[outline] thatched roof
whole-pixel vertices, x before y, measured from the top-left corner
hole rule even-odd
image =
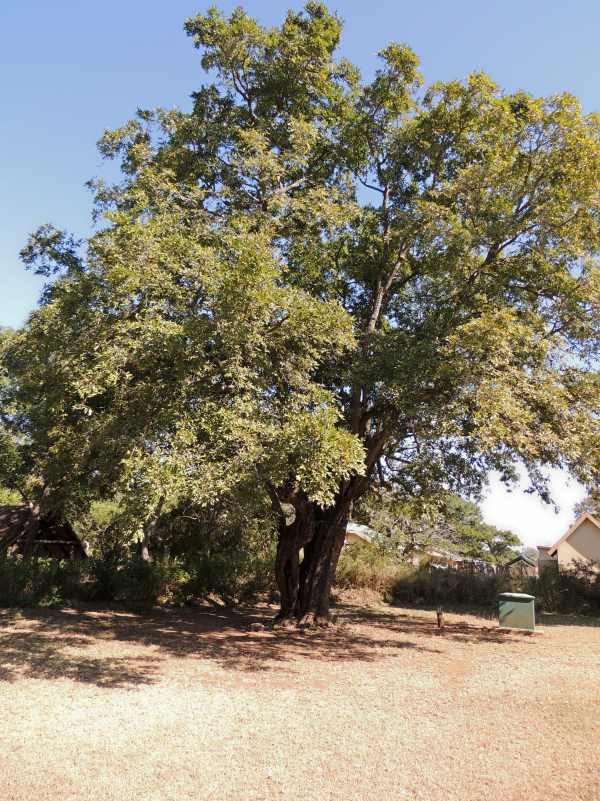
[[[72,527],[67,521],[47,516],[40,519],[34,542],[35,553],[58,558],[84,558],[86,554],[83,546]],[[27,524],[30,522],[33,512],[27,504],[0,506],[0,544],[6,548],[11,548],[19,552],[23,552],[25,541]]]
[[[531,567],[536,567],[536,562],[531,559],[523,554],[519,554],[514,558],[506,563],[505,567],[509,567],[516,564],[521,563],[526,564]]]

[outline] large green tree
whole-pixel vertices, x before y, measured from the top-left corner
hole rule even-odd
[[[567,467],[588,484],[598,470],[598,375],[593,368],[598,346],[600,118],[584,114],[572,95],[537,98],[523,92],[508,95],[482,73],[422,90],[416,55],[407,46],[392,44],[380,52],[380,68],[368,83],[351,64],[335,57],[342,25],[321,3],[309,2],[302,12],[290,12],[281,26],[267,30],[238,8],[228,19],[215,9],[187,21],[186,30],[200,50],[208,82],[194,94],[192,110],[139,111],[135,119],[101,137],[100,151],[121,161],[123,179],[115,187],[95,182],[96,211],[106,222],[85,247],[47,225],[33,236],[23,255],[30,266],[54,278],[42,307],[15,341],[7,358],[28,414],[21,419],[22,435],[45,444],[41,483],[65,503],[117,487],[134,527],[155,516],[166,496],[192,496],[194,503],[208,503],[239,481],[257,480],[270,494],[278,523],[277,575],[283,620],[326,621],[331,583],[352,506],[375,481],[391,482],[409,498],[443,489],[476,494],[492,469],[510,481],[519,462],[527,467],[534,489],[546,495],[543,466]]]

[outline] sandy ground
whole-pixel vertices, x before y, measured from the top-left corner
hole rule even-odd
[[[443,635],[435,632],[432,613],[373,606],[369,609],[344,606],[335,629],[317,633],[250,631],[250,624],[272,614],[264,607],[237,613],[169,610],[142,614],[105,610],[0,611],[0,799],[7,801],[379,801],[594,801],[600,800],[600,627],[584,626],[577,620],[557,620],[532,635],[498,632],[493,621],[449,614]]]

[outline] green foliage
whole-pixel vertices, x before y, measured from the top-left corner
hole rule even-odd
[[[553,566],[547,566],[538,577],[530,577],[525,586],[525,591],[536,596],[537,608],[541,611],[568,613],[591,614],[600,615],[600,574],[591,567],[589,563],[582,562],[569,569],[558,570]]]
[[[54,559],[36,557],[26,558],[10,555],[3,548],[0,552],[0,605],[7,606],[50,605],[61,605],[66,601],[80,597],[81,582],[84,578],[84,570],[81,563],[71,562],[60,562]]]
[[[394,489],[376,488],[364,497],[355,512],[356,519],[365,523],[382,535],[381,541],[376,544],[403,559],[414,557],[426,557],[427,551],[433,548],[449,551],[473,558],[481,559],[501,564],[516,556],[515,546],[520,544],[519,538],[511,532],[500,530],[484,522],[479,507],[471,501],[467,501],[452,493],[440,492],[431,497],[408,498]]]
[[[93,182],[101,225],[85,244],[48,225],[38,230],[23,251],[25,263],[50,278],[42,307],[2,346],[0,471],[25,495],[74,519],[84,518],[93,502],[119,497],[118,525],[122,539],[134,542],[145,538],[162,509],[210,508],[243,485],[272,490],[282,502],[299,497],[312,505],[348,507],[377,480],[393,483],[406,503],[444,491],[476,497],[492,469],[511,482],[519,462],[527,467],[532,488],[548,498],[543,467],[567,468],[588,484],[600,471],[598,344],[600,300],[598,186],[600,182],[600,117],[586,114],[569,93],[544,97],[504,92],[483,72],[421,90],[417,56],[406,46],[392,43],[380,52],[380,68],[368,83],[351,64],[335,58],[342,24],[322,3],[309,2],[303,10],[289,13],[280,27],[265,29],[239,8],[227,18],[214,8],[187,21],[185,29],[199,49],[207,83],[194,92],[191,110],[144,110],[99,141],[104,156],[121,159],[122,181],[114,186]],[[463,508],[460,540],[497,557],[514,542],[488,531]]]
[[[102,500],[93,500],[87,507],[80,511],[79,515],[70,521],[80,539],[87,542],[91,553],[97,555],[108,555],[108,552],[123,547],[123,537],[119,529],[119,520],[122,510],[117,499],[106,499]]]
[[[342,551],[336,576],[336,586],[342,589],[370,589],[379,592],[389,601],[400,605],[453,608],[468,607],[494,614],[497,610],[498,594],[502,592],[525,592],[535,596],[537,612],[600,614],[600,575],[588,564],[580,564],[569,570],[558,570],[551,566],[542,571],[540,577],[526,577],[522,579],[500,573],[490,575],[481,573],[438,568],[425,563],[416,568],[408,565],[389,549],[374,547],[365,543],[351,543]]]
[[[139,559],[133,559],[127,562],[118,574],[116,600],[128,602],[147,604],[154,604],[161,602],[184,601],[183,589],[190,578],[190,574],[180,560],[167,557],[160,557],[150,562]]]
[[[510,580],[504,576],[439,569],[423,566],[419,569],[406,570],[398,577],[389,590],[388,598],[395,603],[409,606],[413,605],[440,606],[447,608],[458,607],[468,607],[490,611],[497,609],[498,593],[513,590]]]
[[[81,261],[77,254],[78,249],[82,243],[76,240],[66,232],[57,230],[50,223],[40,227],[30,238],[26,246],[21,252],[21,257],[25,265],[39,275],[48,277],[63,270],[74,271],[81,269]]]
[[[383,594],[391,588],[401,569],[399,562],[388,552],[382,549],[363,542],[352,542],[345,546],[341,553],[336,574],[336,587],[343,589],[370,589]]]
[[[176,508],[162,518],[157,530],[158,542],[156,548],[164,547],[172,554],[179,554],[191,575],[184,591],[190,597],[202,598],[213,597],[227,604],[248,599],[262,593],[273,594],[273,566],[275,551],[275,534],[268,497],[251,485],[231,497],[223,499],[220,504],[205,508],[191,506],[184,510]]]
[[[12,505],[20,503],[22,499],[18,493],[14,490],[4,487],[0,487],[0,505]]]
[[[404,606],[418,606],[469,607],[491,611],[497,607],[497,596],[499,592],[514,589],[511,578],[501,575],[490,575],[437,568],[424,564],[417,568],[407,565],[389,552],[363,543],[352,543],[345,547],[341,555],[336,576],[336,586],[342,589],[370,589],[381,593],[386,600]]]
[[[160,556],[148,562],[138,558],[117,559],[104,556],[80,562],[60,562],[54,559],[32,558],[27,559],[0,552],[0,606],[67,605],[78,602],[119,603],[126,605],[151,605],[169,603],[185,604],[191,601],[217,600],[226,604],[245,602],[261,594],[273,592],[273,553],[263,554],[242,552],[237,549],[230,553],[216,553],[210,558],[205,555],[185,560],[178,557]]]
[[[264,593],[272,596],[275,590],[273,570],[274,548],[264,552],[253,552],[247,549],[236,548],[229,552],[202,554],[189,560],[189,569],[190,577],[184,586],[184,592],[190,596],[202,599],[215,597],[227,605],[248,601]]]
[[[348,544],[342,551],[336,576],[336,587],[340,589],[369,589],[379,592],[387,600],[398,605],[455,608],[467,607],[493,614],[497,611],[498,594],[502,592],[525,592],[535,596],[537,612],[589,614],[600,615],[600,574],[588,563],[582,563],[569,570],[558,570],[552,566],[545,568],[539,577],[526,577],[522,580],[502,573],[491,575],[481,573],[437,568],[424,563],[416,569],[399,559],[397,552],[365,543]]]
[[[579,516],[585,513],[591,514],[591,515],[600,519],[600,486],[592,486],[588,493],[575,507],[574,511],[576,516]]]
[[[3,583],[0,593],[0,603],[12,604],[67,603],[72,601],[115,602],[130,604],[185,603],[210,599],[228,604],[245,601],[262,594],[273,594],[274,529],[267,495],[248,485],[234,495],[223,498],[220,504],[209,507],[199,507],[188,502],[183,506],[165,507],[155,528],[147,543],[152,558],[149,562],[141,558],[138,545],[130,541],[126,530],[121,527],[122,506],[120,500],[94,501],[86,514],[74,522],[79,536],[89,541],[91,557],[82,561],[62,561],[5,554],[0,573]]]

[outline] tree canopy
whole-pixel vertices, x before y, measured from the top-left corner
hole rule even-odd
[[[600,518],[600,486],[594,486],[589,491],[585,497],[575,506],[575,513],[577,517],[585,513],[591,514],[593,516]]]
[[[403,493],[376,486],[363,498],[354,515],[379,533],[379,541],[386,550],[396,554],[400,559],[425,558],[430,551],[439,550],[496,563],[503,564],[518,555],[516,549],[521,544],[518,536],[511,531],[499,529],[485,522],[477,504],[451,493],[440,493],[433,499],[407,498]]]
[[[33,234],[22,255],[27,265],[50,279],[41,307],[5,349],[4,363],[13,377],[5,424],[35,455],[36,485],[50,503],[80,506],[118,489],[134,535],[168,497],[187,497],[205,505],[242,482],[255,481],[268,491],[280,523],[277,569],[284,618],[326,619],[330,585],[351,506],[375,482],[393,486],[407,498],[426,497],[440,490],[476,496],[493,469],[509,482],[525,464],[533,489],[548,497],[543,467],[564,467],[589,485],[599,473],[598,401],[600,116],[585,113],[569,93],[539,98],[523,92],[505,93],[484,73],[423,88],[416,55],[405,45],[392,43],[379,52],[379,68],[370,82],[336,53],[343,25],[321,2],[310,2],[274,28],[265,28],[239,8],[227,17],[214,8],[188,20],[184,28],[200,52],[206,82],[192,96],[192,110],[141,110],[119,129],[105,132],[98,147],[105,157],[120,160],[122,179],[116,186],[93,181],[98,231],[85,243],[47,224]]]

